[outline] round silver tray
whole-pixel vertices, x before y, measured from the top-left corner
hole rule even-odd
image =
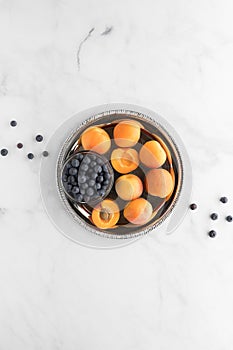
[[[162,230],[166,233],[172,233],[181,221],[187,211],[191,190],[191,167],[188,155],[184,146],[181,140],[173,128],[169,125],[167,121],[154,112],[139,106],[124,104],[112,104],[106,105],[98,106],[79,113],[70,118],[57,129],[51,138],[47,146],[50,156],[42,160],[40,176],[41,192],[45,207],[49,216],[63,234],[76,242],[86,246],[98,248],[108,248],[117,247],[131,243],[140,236],[154,229],[158,231]],[[175,194],[171,203],[159,220],[152,222],[146,227],[134,227],[126,234],[118,234],[117,227],[114,232],[109,233],[105,230],[98,229],[83,219],[71,205],[64,192],[60,182],[60,173],[68,152],[71,148],[80,133],[87,127],[96,123],[100,123],[103,118],[113,118],[117,119],[116,115],[125,117],[132,116],[139,120],[145,120],[153,124],[166,138],[176,157],[179,177],[179,187]]]

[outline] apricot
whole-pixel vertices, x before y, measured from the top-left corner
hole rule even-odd
[[[141,196],[141,195],[143,191],[143,186],[142,182],[138,176],[131,174],[121,175],[116,181],[115,184],[115,189],[119,197],[127,201],[135,199]]]
[[[145,187],[148,193],[154,196],[157,196],[161,198],[165,198],[167,196],[173,191],[174,183],[173,179],[171,175],[167,170],[163,169],[152,169],[146,174],[145,181]]]
[[[129,148],[118,148],[114,150],[113,151],[111,155],[111,162],[114,169],[118,172],[124,174],[128,173],[134,170],[138,167],[139,163],[139,158],[138,153],[135,149]]]
[[[104,154],[105,153],[109,150],[111,145],[111,141],[109,136],[107,132],[101,128],[96,126],[92,126],[85,130],[81,136],[81,141],[82,145],[85,150],[91,150],[96,152],[100,154]]]
[[[92,220],[93,222],[98,228],[105,229],[115,226],[119,219],[120,215],[120,211],[118,206],[116,202],[112,200],[108,199],[105,199],[94,208],[92,212]]]
[[[124,216],[127,220],[133,224],[140,225],[142,225],[148,222],[152,216],[153,210],[152,206],[150,202],[143,198],[137,198],[127,204],[123,212]]]
[[[140,137],[141,128],[139,123],[135,121],[128,119],[130,120],[124,120],[118,123],[115,127],[113,133],[115,142],[118,146],[123,147],[131,147],[135,145],[138,141]]]
[[[152,140],[147,142],[141,147],[139,154],[139,157],[142,163],[146,165],[147,167],[152,168],[157,168],[163,165],[166,160],[166,153],[158,141]]]

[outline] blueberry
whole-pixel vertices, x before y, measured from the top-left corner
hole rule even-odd
[[[91,156],[92,160],[96,160],[96,155],[95,154],[91,154]]]
[[[97,164],[94,168],[94,170],[96,173],[100,173],[102,170],[100,166],[98,165]]]
[[[81,160],[82,160],[84,156],[82,155],[84,154],[78,153],[77,156],[78,159]]]
[[[82,184],[81,185],[80,187],[85,190],[88,188],[88,184],[86,182]]]
[[[104,177],[106,180],[110,179],[111,175],[108,173],[104,173]]]
[[[14,120],[13,119],[10,123],[11,126],[13,127],[17,126],[17,122]]]
[[[99,176],[95,173],[92,173],[91,176],[92,179],[96,179],[97,176]]]
[[[213,212],[210,216],[211,219],[213,220],[217,220],[218,218],[218,214],[214,213]]]
[[[104,182],[103,180],[103,185],[108,185],[109,184],[109,180],[105,180]]]
[[[78,194],[73,197],[79,202],[82,202],[83,200],[83,195],[82,194]]]
[[[97,190],[101,189],[101,184],[100,183],[96,183],[96,188]]]
[[[48,151],[43,151],[42,155],[45,157],[48,157],[49,154]]]
[[[103,176],[98,176],[96,179],[97,182],[102,183],[104,180]]]
[[[102,190],[106,191],[107,187],[108,186],[102,186],[101,189],[104,189]]]
[[[228,202],[228,198],[226,197],[221,197],[220,200],[222,203],[227,203]]]
[[[93,188],[89,188],[86,190],[86,194],[90,196],[93,196],[94,192]]]
[[[85,189],[82,189],[81,187],[80,192],[83,196],[86,192]]]
[[[189,204],[191,205],[189,206],[191,210],[196,210],[197,209],[197,205],[195,203],[191,203],[193,204]]]
[[[80,170],[80,167],[78,170],[78,176],[85,176],[86,173],[84,171]]]
[[[93,187],[95,185],[95,181],[93,180],[89,180],[88,185],[89,183],[89,186]]]
[[[87,204],[90,200],[90,197],[88,195],[84,195],[84,200]]]
[[[27,157],[28,157],[31,161],[34,157],[33,153],[28,153]]]
[[[67,192],[69,193],[72,189],[72,185],[67,183],[65,183],[64,186]]]
[[[209,236],[209,237],[213,238],[217,235],[216,231],[212,230],[211,231],[210,230],[208,234]]]
[[[79,193],[79,187],[75,186],[72,188],[72,193],[75,194]]]
[[[83,162],[80,167],[81,170],[86,172],[88,169],[89,168],[87,164],[83,164]]]
[[[6,156],[8,154],[8,150],[6,149],[2,149],[1,151],[1,155],[4,156]]]
[[[95,167],[97,164],[94,160],[90,165],[91,167]]]
[[[102,165],[103,165],[103,160],[101,158],[97,158],[97,164]]]
[[[106,164],[104,164],[103,163],[102,168],[104,172],[108,172],[108,168]]]
[[[85,156],[83,160],[83,163],[88,164],[90,164],[91,160],[88,156]]]
[[[68,176],[68,182],[72,184],[75,182],[75,177],[73,176]]]
[[[72,159],[71,163],[73,167],[78,168],[80,164],[79,160],[75,158],[73,159]]]
[[[228,222],[232,222],[233,219],[231,215],[228,215],[226,218],[226,219]]]
[[[101,190],[98,191],[98,193],[101,197],[104,196],[105,192],[102,188]]]
[[[86,182],[86,176],[82,175],[78,177],[78,181],[81,185],[82,184]]]
[[[63,174],[62,178],[63,182],[67,182],[68,178],[67,175]]]
[[[78,171],[77,170],[76,168],[71,167],[69,170],[69,174],[72,175],[76,175]]]
[[[43,140],[43,136],[41,135],[37,135],[36,138],[37,143],[38,142],[42,142]]]
[[[70,167],[71,169],[71,164],[68,162],[65,166],[65,168],[67,171]]]
[[[19,149],[23,148],[23,144],[22,143],[18,143],[17,145],[17,149],[18,147]]]

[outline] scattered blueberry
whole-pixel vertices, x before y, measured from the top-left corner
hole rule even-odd
[[[212,230],[210,231],[209,231],[208,235],[210,235],[208,236],[212,238],[216,237],[217,234],[216,231]]]
[[[190,209],[192,210],[196,210],[197,209],[197,205],[195,203],[191,203],[193,204],[190,204]]]
[[[226,217],[226,221],[231,222],[232,222],[233,219],[231,215],[229,215]]]
[[[43,151],[42,154],[44,157],[48,157],[49,154],[48,151]]]
[[[17,146],[17,148],[22,149],[23,148],[23,144],[22,143],[18,143]]]
[[[218,214],[214,213],[213,212],[210,216],[211,219],[213,220],[217,220],[218,218]]]
[[[80,192],[83,196],[85,193],[85,189],[80,189]]]
[[[222,203],[227,203],[228,201],[227,197],[221,197],[220,200]]]
[[[6,156],[8,154],[8,150],[6,149],[2,149],[1,151],[1,155],[4,156]]]
[[[36,138],[37,143],[38,142],[42,142],[43,140],[43,136],[41,135],[37,135]]]
[[[17,126],[17,122],[14,120],[13,119],[10,123],[11,126],[13,127]]]
[[[34,158],[34,154],[32,153],[28,153],[27,158],[28,156],[28,159],[32,160]]]

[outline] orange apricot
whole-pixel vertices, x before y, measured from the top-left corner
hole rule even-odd
[[[85,130],[81,136],[81,141],[82,145],[85,150],[91,150],[96,152],[100,154],[104,154],[105,153],[109,150],[111,145],[111,141],[109,136],[107,132],[101,128],[96,126],[92,126]]]
[[[135,145],[138,141],[140,137],[141,128],[139,123],[135,121],[128,119],[129,120],[124,120],[118,123],[115,127],[113,133],[115,142],[118,146],[123,147],[131,147]]]
[[[150,168],[157,168],[163,165],[166,160],[166,153],[158,141],[152,140],[147,142],[141,147],[139,154],[140,159],[143,164]]]
[[[137,198],[127,204],[123,212],[124,216],[127,220],[133,224],[140,225],[142,225],[148,222],[152,216],[153,210],[152,206],[150,202],[143,198]]]
[[[139,162],[139,158],[138,153],[135,149],[129,148],[118,148],[114,150],[113,151],[111,155],[111,162],[114,169],[118,172],[124,174],[128,173],[134,170],[138,167]]]
[[[131,174],[121,175],[116,181],[115,184],[115,189],[117,193],[120,198],[127,201],[135,199],[141,196],[141,195],[143,191],[143,186],[142,182],[138,176]]]
[[[105,199],[94,208],[92,212],[92,220],[93,222],[98,228],[105,229],[115,226],[119,219],[120,215],[120,211],[118,206],[116,202],[112,200],[108,199]]]
[[[173,179],[171,175],[167,170],[163,169],[152,169],[146,174],[145,181],[145,185],[146,191],[150,194],[154,196],[157,196],[161,198],[165,198],[167,196],[172,192],[174,187],[174,183]]]

